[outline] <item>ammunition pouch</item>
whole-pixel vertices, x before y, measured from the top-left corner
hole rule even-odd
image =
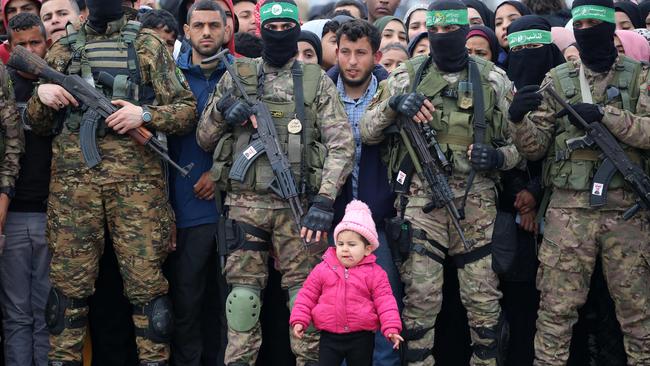
[[[411,249],[412,237],[412,230],[411,223],[407,220],[403,219],[400,217],[385,219],[385,230],[387,237],[388,244],[390,248],[393,259],[396,263],[402,263],[407,260]]]
[[[496,218],[494,223],[491,247],[492,259],[492,268],[495,273],[500,274],[504,274],[512,270],[517,254],[517,248],[518,244],[517,235],[518,231],[516,222],[513,214],[505,211],[497,210]]]
[[[237,250],[242,250],[265,251],[269,250],[271,239],[271,235],[267,232],[251,225],[221,216],[218,223],[216,238],[217,246],[217,251],[220,256],[226,256]],[[263,240],[261,241],[252,241],[246,240],[246,234],[251,235]]]

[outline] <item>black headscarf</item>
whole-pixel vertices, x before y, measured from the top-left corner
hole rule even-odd
[[[517,51],[510,51],[507,72],[508,77],[512,80],[518,90],[527,85],[540,85],[549,70],[565,62],[565,60],[561,52],[555,44],[551,43],[538,48],[527,49],[527,48]],[[536,15],[526,15],[514,21],[508,28],[508,34],[512,34],[521,31],[533,29],[537,29],[551,32],[551,24],[545,19]]]
[[[631,2],[623,1],[619,1],[614,4],[615,11],[620,11],[625,13],[630,19],[635,29],[636,28],[645,28],[645,17],[642,22],[640,10],[637,5]]]
[[[429,31],[428,36],[430,44],[430,55],[438,68],[445,72],[458,72],[466,68],[469,58],[465,44],[467,34],[469,31],[469,25],[460,25],[459,29],[451,32],[443,33],[433,33]],[[428,11],[437,10],[457,10],[466,9],[466,6],[459,0],[437,0],[428,6]]]
[[[496,24],[496,14],[499,8],[502,6],[507,4],[512,6],[516,8],[517,10],[522,16],[526,15],[530,15],[533,13],[532,12],[526,5],[519,1],[511,0],[506,0],[508,1],[504,1],[498,5],[495,9],[493,19],[493,23],[491,24]]]
[[[494,13],[482,2],[478,0],[461,0],[468,8],[472,8],[476,10],[480,15],[484,23],[484,25],[494,30]]]
[[[640,28],[646,28],[645,21],[647,17],[650,12],[650,0],[646,0],[638,5],[638,8],[640,12],[641,18],[642,23],[643,21],[643,26]]]
[[[89,12],[88,21],[92,28],[99,33],[104,33],[108,23],[117,20],[123,16],[124,12],[121,0],[86,0],[86,5]]]
[[[414,56],[415,48],[416,48],[418,43],[423,39],[428,37],[428,32],[421,32],[411,39],[409,42],[407,49],[409,57],[410,58]]]
[[[616,27],[615,23],[603,22],[595,26],[584,29],[574,29],[574,34],[576,41],[576,45],[580,53],[580,57],[583,64],[593,71],[601,73],[608,71],[616,60],[618,53],[613,40]],[[574,9],[580,6],[589,5],[593,5],[614,8],[612,0],[574,0],[573,5]]]
[[[482,37],[488,41],[492,55],[491,61],[497,64],[499,53],[501,49],[498,40],[493,30],[485,26],[481,25],[475,25],[470,27],[469,34],[468,32],[467,38],[478,36]]]
[[[310,31],[305,30],[301,30],[300,35],[297,42],[303,41],[309,43],[313,47],[315,51],[317,56],[318,62],[320,64],[322,60],[322,46],[320,38],[317,35]]]

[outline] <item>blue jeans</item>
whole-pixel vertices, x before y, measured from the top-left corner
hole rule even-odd
[[[5,251],[0,257],[0,299],[3,315],[5,366],[45,366],[47,362],[47,355],[49,348],[49,335],[45,320],[45,309],[50,287],[48,276],[50,256],[45,234],[46,226],[46,213],[9,212],[5,223],[4,232],[6,239]]]
[[[403,305],[402,301],[403,293],[403,285],[400,279],[399,272],[393,261],[390,249],[388,245],[385,230],[377,228],[380,245],[373,253],[377,258],[376,263],[382,267],[387,274],[394,295],[397,301],[398,306],[401,312]],[[393,344],[385,338],[381,331],[377,331],[375,337],[375,347],[373,357],[373,366],[400,366],[399,352],[393,349]]]

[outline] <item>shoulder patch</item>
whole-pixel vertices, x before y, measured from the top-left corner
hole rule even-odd
[[[176,67],[175,69],[175,73],[178,80],[182,85],[186,85],[187,81],[183,73],[179,67]]]

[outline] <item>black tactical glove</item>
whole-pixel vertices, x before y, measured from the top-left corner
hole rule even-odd
[[[417,93],[409,93],[405,94],[399,95],[394,96],[389,99],[389,106],[394,110],[410,118],[416,115],[422,106],[426,98],[423,94]]]
[[[601,122],[604,114],[602,109],[599,105],[586,103],[577,103],[572,105],[573,109],[588,123],[597,122]],[[560,118],[568,116],[569,122],[573,125],[579,129],[584,129],[584,127],[578,120],[575,116],[566,109],[564,109],[556,114],[555,117]]]
[[[314,199],[312,204],[307,213],[302,219],[302,226],[310,230],[324,232],[330,229],[332,224],[334,214],[333,211],[333,207],[334,201],[321,195],[317,195]]]
[[[514,123],[520,123],[528,112],[536,110],[542,104],[543,97],[539,91],[539,85],[528,85],[518,90],[514,97],[509,109],[509,119]]]
[[[486,171],[500,168],[504,162],[504,156],[502,152],[488,145],[481,143],[475,143],[472,148],[470,161],[473,168],[477,171]]]
[[[222,114],[227,124],[232,126],[244,124],[253,113],[252,108],[245,102],[237,99],[230,95],[228,95],[221,98],[216,105],[217,110]]]

